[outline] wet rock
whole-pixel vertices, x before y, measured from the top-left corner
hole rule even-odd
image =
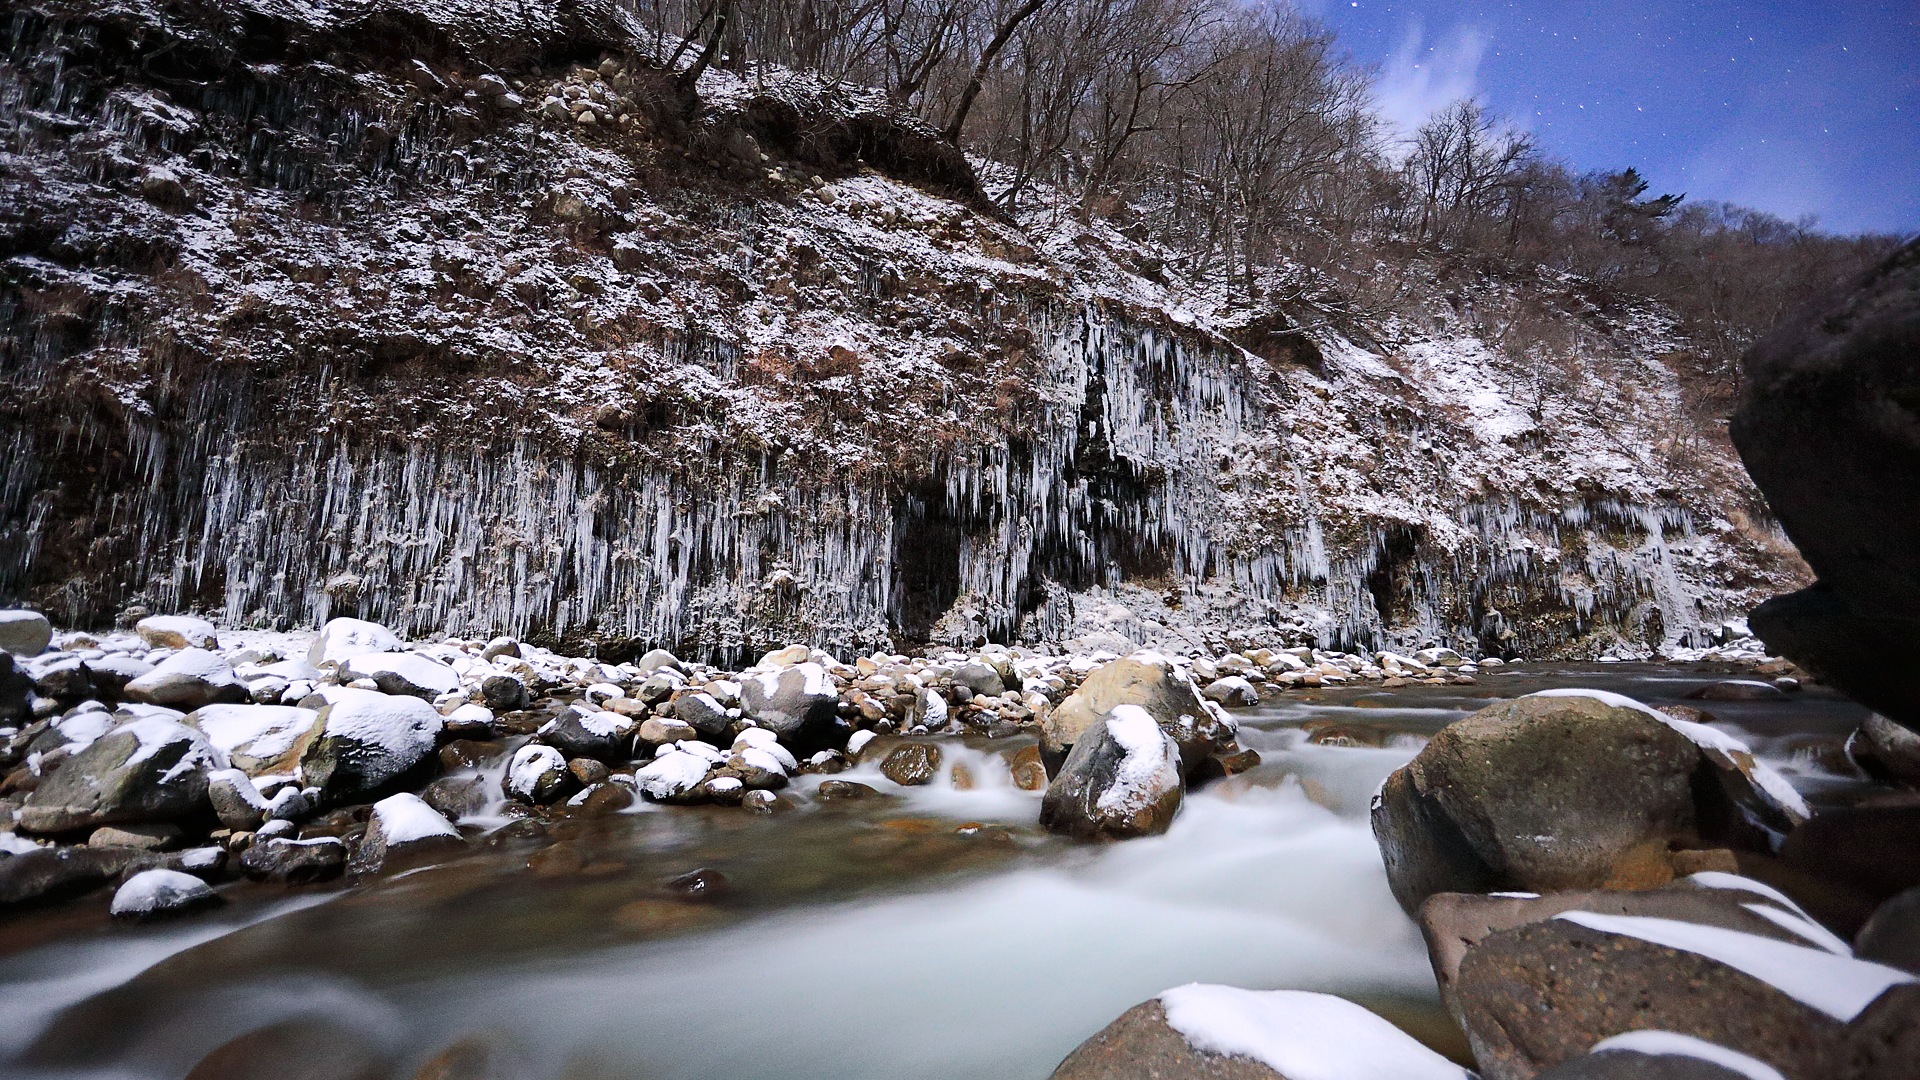
[[[619,812],[633,805],[635,797],[631,789],[624,783],[612,782],[602,782],[594,785],[570,801],[570,805],[577,805],[579,815],[586,817],[599,817]]]
[[[1188,984],[1132,1008],[1077,1048],[1052,1072],[1052,1080],[1440,1080],[1470,1080],[1470,1074],[1363,1007],[1330,995],[1296,991],[1255,991],[1215,985]]]
[[[1848,739],[1845,747],[1847,755],[1863,772],[1882,782],[1920,786],[1920,734],[1873,713]]]
[[[348,872],[356,876],[395,872],[418,866],[466,848],[466,841],[448,820],[418,796],[402,792],[373,803],[365,834],[355,848],[347,865]]]
[[[769,815],[787,812],[795,808],[792,801],[774,792],[766,790],[744,792],[740,804],[751,813]]]
[[[1911,659],[1920,643],[1920,552],[1910,543],[1912,522],[1920,518],[1920,425],[1913,424],[1912,404],[1920,393],[1920,242],[1908,244],[1844,293],[1801,309],[1783,321],[1743,358],[1742,395],[1729,430],[1742,457],[1779,521],[1817,576],[1815,587],[1766,602],[1749,617],[1752,628],[1772,650],[1823,676],[1839,689],[1908,729],[1920,728],[1920,684],[1911,678]]]
[[[532,805],[546,805],[561,800],[573,790],[574,781],[566,766],[566,758],[555,748],[539,744],[528,744],[516,751],[502,780],[502,789],[507,796]]]
[[[1878,905],[1898,893],[1920,885],[1920,860],[1912,856],[1920,847],[1920,798],[1906,793],[1883,802],[1828,809],[1792,831],[1778,850],[1778,865],[1815,888],[1832,893],[1833,911],[1821,910],[1822,917],[1847,932],[1855,932]],[[1814,904],[1812,895],[1803,902]]]
[[[710,868],[701,868],[668,880],[664,888],[670,893],[682,899],[711,901],[720,899],[732,892],[731,880],[721,871]]]
[[[302,755],[319,730],[318,710],[289,706],[246,704],[223,704],[203,707],[187,715],[182,723],[205,734],[210,743],[227,755],[233,767],[251,775],[285,775],[295,772]]]
[[[20,609],[0,609],[0,650],[19,657],[34,657],[45,651],[51,643],[52,629],[46,616],[38,612]]]
[[[256,842],[239,856],[239,868],[251,879],[289,885],[303,885],[332,879],[341,875],[345,867],[347,855],[344,843],[337,837],[318,837],[303,839],[273,837]]]
[[[1143,707],[1122,704],[1079,734],[1066,760],[1043,796],[1040,820],[1043,827],[1081,839],[1116,839],[1165,833],[1184,799],[1179,746]]]
[[[454,821],[478,813],[490,803],[493,797],[486,779],[479,776],[441,777],[422,790],[421,797],[433,810]]]
[[[1229,707],[1250,707],[1259,704],[1259,693],[1248,680],[1239,676],[1228,676],[1213,681],[1204,688],[1203,697]]]
[[[796,748],[808,753],[825,748],[837,729],[838,693],[832,680],[817,663],[805,662],[777,670],[748,675],[741,679],[742,706],[746,714]]]
[[[162,822],[143,824],[129,824],[118,826],[104,826],[96,830],[86,839],[89,847],[122,847],[148,851],[167,851],[180,847],[184,837],[183,829],[171,823]]]
[[[567,762],[567,771],[584,787],[605,782],[610,774],[608,767],[603,763],[590,758],[574,758]]]
[[[1048,780],[1037,745],[1028,745],[1002,753],[1015,787],[1028,791],[1043,791],[1047,786]]]
[[[207,775],[227,763],[199,732],[172,721],[154,719],[131,721],[112,730],[75,754],[39,783],[19,813],[18,824],[23,831],[48,834],[126,822],[148,822],[185,818],[207,810]]]
[[[816,798],[825,801],[861,800],[880,797],[881,793],[870,786],[853,781],[837,780],[828,780],[822,782],[816,790]]]
[[[52,902],[84,894],[121,877],[125,873],[158,867],[179,868],[179,856],[122,847],[54,847],[48,846],[0,858],[0,910]]]
[[[273,1023],[232,1039],[203,1057],[186,1076],[185,1080],[389,1080],[389,1060],[372,1037],[345,1025],[309,1017]]]
[[[1753,680],[1724,680],[1694,690],[1685,695],[1687,699],[1715,701],[1767,701],[1784,700],[1787,694],[1773,683]]]
[[[881,772],[890,780],[903,786],[927,785],[941,773],[942,754],[939,746],[923,743],[909,743],[895,748],[887,755],[880,767]]]
[[[442,768],[447,771],[480,768],[504,756],[507,751],[506,743],[496,740],[456,739],[439,748],[438,757]]]
[[[124,695],[132,701],[170,707],[190,712],[211,704],[223,702],[239,703],[248,700],[247,687],[237,677],[229,664],[216,654],[200,648],[186,648],[167,658],[148,673],[125,683]]]
[[[369,653],[395,653],[402,650],[403,645],[397,636],[380,624],[352,618],[335,618],[324,624],[309,649],[307,662],[316,669],[334,666],[354,656]]]
[[[563,709],[536,733],[537,739],[559,750],[568,758],[584,757],[610,763],[629,760],[640,724],[634,718],[608,711],[571,706]]]
[[[1051,772],[1057,770],[1082,733],[1120,704],[1141,707],[1174,738],[1180,747],[1184,768],[1196,768],[1209,752],[1232,745],[1233,727],[1216,719],[1190,680],[1166,658],[1154,653],[1140,653],[1104,664],[1090,673],[1080,687],[1047,715],[1041,726],[1041,756]]]
[[[402,652],[360,654],[348,658],[340,665],[343,676],[350,678],[369,678],[386,694],[418,697],[430,701],[460,688],[460,677],[451,667],[424,656]]]
[[[677,697],[672,704],[673,713],[676,718],[690,725],[703,736],[711,738],[724,734],[731,722],[726,710],[713,695],[703,692],[695,692]]]
[[[133,629],[148,644],[156,648],[183,649],[193,648],[209,650],[219,648],[216,628],[205,620],[184,616],[152,616],[138,621]]]
[[[1655,886],[1672,878],[1671,849],[1702,846],[1702,816],[1695,799],[1697,773],[1716,778],[1720,772],[1688,735],[1646,712],[1589,696],[1533,696],[1497,703],[1443,729],[1410,763],[1387,778],[1371,816],[1395,896],[1410,913],[1435,892],[1547,891]],[[1716,810],[1715,821],[1734,815]]]
[[[425,762],[430,761],[444,718],[422,699],[349,688],[337,688],[317,717],[318,732],[301,757],[301,772],[309,785],[319,788],[321,801],[335,803],[380,793],[401,783]]]
[[[116,892],[110,904],[110,914],[117,918],[140,921],[152,920],[180,915],[219,905],[222,899],[204,882],[189,874],[167,869],[151,869],[132,874]]]
[[[487,708],[497,713],[518,711],[527,708],[530,703],[530,695],[526,684],[519,678],[510,674],[496,673],[487,676],[481,680],[482,701]]]

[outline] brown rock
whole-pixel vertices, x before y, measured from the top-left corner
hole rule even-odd
[[[896,747],[886,757],[880,766],[882,774],[894,782],[903,786],[916,786],[928,784],[939,775],[942,759],[942,753],[939,747],[928,743],[910,743]]]
[[[297,1019],[274,1024],[234,1038],[207,1054],[187,1075],[186,1080],[388,1080],[388,1061],[384,1053],[350,1028],[314,1019]]]

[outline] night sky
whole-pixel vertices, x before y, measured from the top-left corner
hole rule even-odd
[[[1383,0],[1305,0],[1297,5],[1329,26],[1356,60],[1381,69],[1380,106],[1403,131],[1454,98],[1471,95],[1533,132],[1541,149],[1584,170],[1637,166],[1659,192],[1686,192],[1690,198],[1741,203],[1793,220],[1812,214],[1827,231],[1920,233],[1920,0],[1859,3],[1652,2],[1645,0],[1390,3]]]

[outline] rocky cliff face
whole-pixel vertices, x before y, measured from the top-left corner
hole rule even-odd
[[[1169,273],[1151,245],[1055,212],[992,213],[967,160],[875,99],[796,76],[708,72],[694,89],[660,70],[652,36],[608,5],[275,2],[64,4],[16,5],[0,85],[0,601],[30,603],[76,625],[107,623],[129,605],[202,610],[239,623],[306,622],[355,613],[412,633],[505,631],[626,651],[650,642],[722,657],[793,639],[840,649],[927,640],[1189,640],[1232,633],[1341,646],[1438,643],[1530,656],[1695,646],[1798,571],[1720,437],[1694,436],[1663,354],[1682,346],[1663,313],[1557,277],[1501,278],[1428,257],[1394,267],[1418,298],[1395,315],[1302,327],[1284,311],[1226,307],[1210,287]],[[1544,325],[1567,346],[1552,370],[1515,342]]]

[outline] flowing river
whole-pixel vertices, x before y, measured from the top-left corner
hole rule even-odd
[[[1438,1007],[1420,934],[1391,899],[1366,816],[1371,793],[1437,729],[1487,702],[1554,686],[1597,686],[1663,705],[1725,675],[1705,666],[1509,666],[1468,687],[1345,688],[1293,694],[1239,713],[1243,742],[1262,753],[1261,767],[1192,795],[1168,835],[1101,847],[1076,846],[1037,830],[1038,795],[1014,788],[995,744],[943,745],[972,781],[901,789],[867,768],[846,774],[892,797],[813,805],[814,776],[796,782],[799,811],[767,818],[725,808],[663,808],[563,824],[541,841],[501,828],[463,859],[358,887],[290,891],[236,882],[220,912],[152,926],[111,925],[96,900],[0,922],[0,1074],[21,1079],[306,1076],[286,1063],[371,1062],[367,1076],[411,1077],[427,1061],[484,1048],[500,1078],[1045,1078],[1067,1051],[1133,1004],[1187,981],[1328,991],[1362,1001],[1445,1053],[1462,1056],[1465,1044]],[[1700,702],[1819,805],[1845,802],[1856,788],[1838,747],[1863,710],[1814,687],[1778,702]]]

